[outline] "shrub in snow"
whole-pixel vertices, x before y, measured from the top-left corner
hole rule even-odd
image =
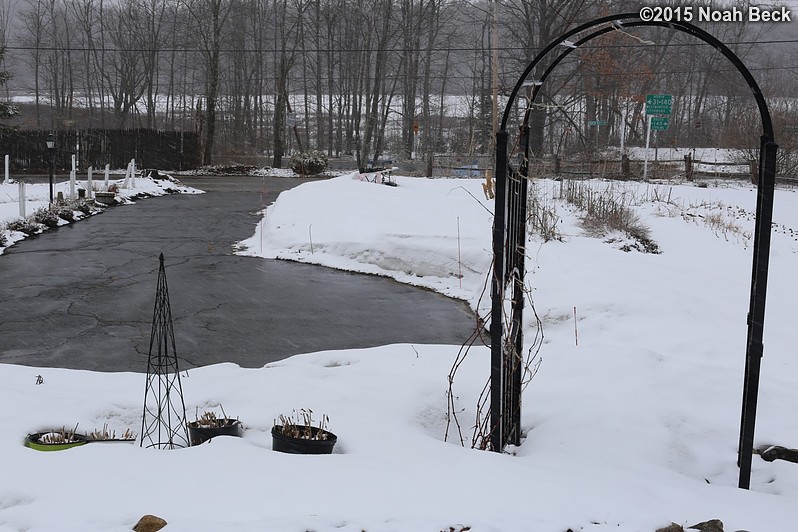
[[[86,215],[92,214],[91,213],[91,206],[84,200],[79,200],[75,206],[75,209],[81,212]]]
[[[328,163],[327,156],[321,152],[313,150],[293,155],[290,159],[290,165],[292,170],[296,173],[302,175],[313,175],[322,173],[327,167]]]
[[[43,207],[36,210],[32,217],[35,222],[42,224],[50,228],[54,228],[58,226],[59,222],[59,216],[58,211],[52,210],[48,207]]]
[[[224,176],[231,175],[250,175],[257,170],[257,167],[253,165],[239,164],[236,163],[232,164],[207,166],[202,166],[191,173],[197,172],[197,175],[220,175]],[[169,176],[162,173],[160,179],[167,179],[174,180]]]
[[[156,169],[142,169],[141,172],[141,176],[147,178],[151,178],[157,180],[164,180],[168,177],[166,174],[162,174]]]
[[[13,221],[8,224],[8,230],[13,231],[21,232],[29,236],[31,236],[40,232],[41,232],[41,226],[27,219],[19,219]]]
[[[71,223],[75,221],[74,211],[71,206],[65,205],[57,207],[56,213],[58,217],[63,219]],[[46,223],[42,222],[50,227],[54,227]]]

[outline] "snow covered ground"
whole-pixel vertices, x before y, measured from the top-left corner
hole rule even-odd
[[[167,531],[532,531],[652,531],[673,522],[686,526],[717,517],[728,531],[789,532],[798,524],[798,464],[754,458],[751,491],[737,490],[736,458],[744,361],[755,191],[745,184],[714,183],[707,187],[595,181],[586,183],[595,191],[615,196],[646,225],[661,254],[639,253],[629,235],[581,223],[580,211],[560,198],[560,182],[540,181],[533,185],[547,209],[557,215],[559,238],[545,243],[533,233],[528,240],[527,283],[544,332],[540,369],[525,391],[522,418],[525,440],[512,454],[498,455],[461,446],[453,426],[446,442],[448,375],[460,346],[394,345],[370,349],[303,354],[256,370],[225,364],[189,370],[182,378],[188,416],[210,409],[240,418],[247,429],[242,438],[218,438],[200,447],[157,452],[129,445],[89,445],[54,454],[23,448],[24,435],[44,428],[76,425],[87,432],[106,424],[117,432],[141,426],[144,376],[0,365],[0,397],[5,402],[0,448],[4,461],[0,494],[0,531],[124,531],[149,512],[167,519]],[[291,188],[267,209],[253,236],[240,244],[240,254],[282,258],[384,275],[462,298],[483,314],[490,302],[482,294],[490,264],[491,205],[477,180],[397,178],[397,188],[341,177]],[[755,443],[798,447],[798,363],[795,356],[798,332],[791,314],[798,291],[798,194],[781,188],[776,195],[762,380]],[[295,456],[272,452],[269,431],[276,417],[302,407],[328,416],[339,441],[332,456]],[[454,378],[453,397],[464,438],[470,438],[477,399],[489,374],[489,354],[485,347],[473,347]],[[534,314],[528,307],[526,329],[530,342],[536,330]]]

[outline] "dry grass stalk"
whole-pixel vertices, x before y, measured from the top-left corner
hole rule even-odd
[[[327,428],[329,418],[325,413],[322,417],[322,420],[315,427],[312,418],[313,411],[309,409],[301,409],[299,414],[294,410],[291,416],[280,415],[277,421],[275,419],[275,427],[279,427],[279,432],[286,436],[300,439],[317,440],[327,440],[330,434]]]
[[[226,414],[221,404],[218,406],[222,412],[222,417],[217,417],[216,413],[211,411],[206,411],[200,416],[197,409],[195,424],[200,427],[213,428],[218,428],[227,426],[239,420],[231,420]]]
[[[38,443],[45,444],[55,444],[72,443],[79,440],[75,440],[75,435],[78,425],[76,424],[75,428],[71,430],[68,430],[63,427],[59,430],[50,432],[43,434],[39,437]]]
[[[133,433],[128,427],[118,438],[115,431],[109,432],[107,422],[101,430],[96,429],[87,435],[88,439],[98,441],[119,440],[130,441],[135,440],[137,434]]]

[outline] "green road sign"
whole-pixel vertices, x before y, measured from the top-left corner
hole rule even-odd
[[[671,115],[673,97],[669,94],[650,94],[646,96],[646,115]]]
[[[608,121],[604,120],[590,120],[592,121],[588,121],[588,126],[606,126]]]
[[[667,130],[669,125],[669,116],[651,116],[651,130],[656,131],[660,131]]]

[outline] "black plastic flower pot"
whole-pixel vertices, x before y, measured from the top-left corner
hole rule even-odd
[[[331,432],[315,427],[310,427],[311,437],[307,438],[294,437],[283,434],[281,425],[276,425],[271,429],[273,447],[273,451],[295,454],[331,454],[337,441],[337,436]],[[324,439],[318,439],[323,433]]]
[[[221,419],[217,421],[221,424],[218,426],[205,426],[201,425],[196,421],[187,423],[190,443],[191,446],[199,445],[211,439],[216,436],[224,435],[228,436],[241,437],[243,429],[240,421],[236,419]]]

